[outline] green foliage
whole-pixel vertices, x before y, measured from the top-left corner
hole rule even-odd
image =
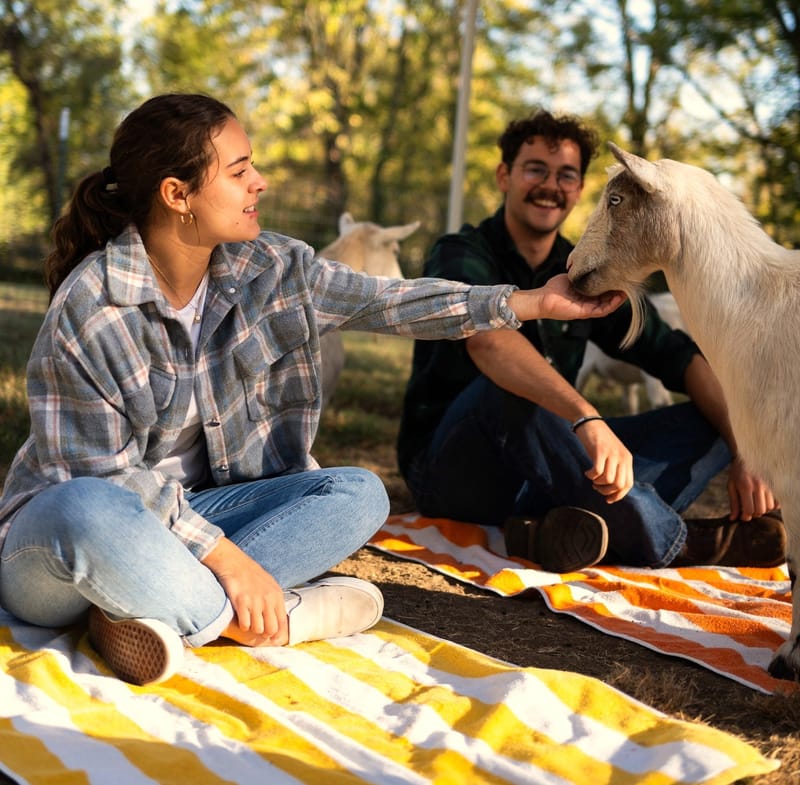
[[[733,132],[726,143],[715,145],[719,169],[733,173],[740,182],[748,184],[742,196],[775,239],[787,245],[800,245],[798,206],[800,202],[800,30],[800,9],[795,1],[777,0],[766,2],[751,0],[728,0],[724,2],[672,0],[664,5],[669,9],[669,30],[682,41],[683,58],[679,67],[695,89]],[[713,74],[714,89],[707,88],[699,79],[704,74]]]
[[[270,184],[263,200],[267,226],[322,246],[334,238],[339,214],[346,208],[358,219],[390,224],[420,219],[423,227],[403,244],[405,273],[418,275],[427,249],[446,223],[465,0],[157,0],[151,17],[124,28],[124,0],[0,0],[0,193],[0,244],[30,231],[45,233],[61,199],[78,178],[104,165],[111,134],[121,115],[143,96],[168,90],[199,90],[219,96],[237,111],[251,134],[255,158]],[[527,113],[536,105],[578,113],[597,122],[602,136],[649,155],[666,155],[696,162],[737,179],[748,203],[779,240],[797,243],[798,166],[798,12],[788,0],[663,1],[591,0],[481,0],[478,13],[471,90],[464,219],[474,223],[495,209],[500,200],[494,181],[498,137],[509,120]],[[66,105],[72,110],[64,187],[59,186],[58,115]],[[574,238],[581,231],[596,188],[592,181],[566,232]],[[604,181],[602,158],[589,176]]]
[[[133,57],[138,66],[139,75],[148,86],[151,94],[173,91],[199,91],[211,94],[242,110],[249,100],[261,101],[263,83],[269,76],[262,64],[269,59],[270,48],[263,35],[264,27],[269,24],[272,12],[269,4],[246,2],[242,0],[192,0],[175,3],[157,0],[152,17],[144,21],[133,47]]]
[[[632,3],[627,0],[608,0],[600,4],[583,0],[541,0],[553,16],[566,20],[546,45],[555,52],[554,89],[571,81],[578,72],[593,88],[580,112],[614,118],[618,131],[607,136],[633,151],[649,157],[670,157],[698,164],[726,177],[728,185],[737,184],[740,195],[776,240],[792,246],[800,243],[797,214],[800,197],[800,10],[794,2],[775,0],[766,3],[749,0],[669,0]]]
[[[252,137],[255,158],[270,182],[262,202],[269,227],[303,238],[320,248],[335,237],[339,214],[349,209],[358,220],[372,220],[386,225],[421,220],[423,228],[403,245],[407,273],[418,274],[426,248],[445,226],[461,41],[459,18],[467,2],[404,0],[323,0],[312,4],[295,0],[272,2],[204,2],[160,3],[155,16],[145,24],[136,52],[144,77],[156,91],[187,86],[221,94],[241,115]],[[470,219],[477,220],[498,204],[494,186],[495,140],[536,77],[520,55],[536,14],[524,4],[494,1],[482,3],[476,49],[470,133],[466,204]]]
[[[10,178],[14,206],[44,198],[45,212],[39,216],[40,227],[45,230],[57,215],[72,178],[87,173],[88,168],[103,165],[96,154],[108,146],[111,128],[117,124],[119,107],[130,105],[130,96],[122,71],[122,42],[114,26],[123,0],[0,0],[0,45],[3,55],[0,72],[9,86],[22,87],[22,93],[14,92],[11,98],[19,111],[16,124],[20,133],[14,137],[14,146],[8,161],[12,171],[5,175]],[[61,140],[62,109],[70,112],[70,140]],[[12,175],[18,172],[26,175],[18,180]]]
[[[25,139],[30,127],[30,115],[23,86],[17,81],[9,78],[0,71],[0,128],[4,129],[0,136],[0,267],[4,268],[10,266],[4,258],[11,239],[36,234],[42,235],[43,216],[49,214],[45,191],[40,188],[41,176],[37,171],[23,164],[19,141]]]

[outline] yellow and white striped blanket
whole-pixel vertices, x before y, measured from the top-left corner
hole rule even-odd
[[[695,568],[653,570],[602,566],[562,575],[537,570],[531,562],[507,556],[502,532],[497,528],[409,514],[392,516],[370,542],[370,546],[404,559],[420,562],[457,580],[508,596],[537,589],[553,611],[567,613],[605,633],[624,638],[665,654],[682,657],[761,692],[772,693],[795,691],[795,684],[770,677],[767,669],[775,649],[788,638],[791,626],[791,600],[788,573],[785,566],[773,569]]]
[[[721,785],[776,769],[779,765],[739,739],[706,726],[670,719],[596,680],[564,672],[518,668],[385,619],[368,633],[290,648],[247,649],[234,646],[210,646],[189,652],[181,672],[161,685],[135,687],[111,678],[80,629],[52,630],[22,625],[0,610],[0,772],[24,785],[125,785],[166,784],[311,785],[490,784],[595,785],[602,782],[636,785],[694,784]]]

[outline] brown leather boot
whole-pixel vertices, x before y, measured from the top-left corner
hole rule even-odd
[[[678,567],[705,565],[748,567],[773,567],[782,564],[786,558],[786,534],[780,512],[774,511],[747,521],[732,521],[725,517],[710,519],[686,519],[687,539],[678,555],[669,566]]]

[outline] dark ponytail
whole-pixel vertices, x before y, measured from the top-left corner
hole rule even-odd
[[[106,191],[106,184],[102,173],[98,172],[88,176],[79,183],[64,214],[55,223],[52,231],[53,249],[45,261],[45,279],[50,291],[51,298],[72,269],[88,254],[103,247],[109,239],[118,235],[130,220],[130,213],[121,203],[117,193]]]
[[[187,183],[193,192],[202,186],[205,175],[214,158],[212,138],[234,114],[225,104],[207,96],[196,94],[165,94],[150,99],[126,117],[116,131],[110,153],[110,166],[86,177],[79,183],[64,213],[53,226],[53,249],[45,261],[45,278],[52,297],[68,275],[87,254],[102,248],[131,222],[140,227],[146,222],[163,178],[175,177]]]

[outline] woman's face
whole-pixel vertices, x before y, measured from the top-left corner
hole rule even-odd
[[[260,194],[266,187],[266,183],[256,169],[252,161],[252,151],[249,139],[237,120],[231,117],[212,140],[216,153],[216,161],[211,163],[205,182],[197,192],[189,195],[187,202],[195,218],[196,231],[202,244],[212,247],[220,243],[253,240],[259,233],[257,202]]]

